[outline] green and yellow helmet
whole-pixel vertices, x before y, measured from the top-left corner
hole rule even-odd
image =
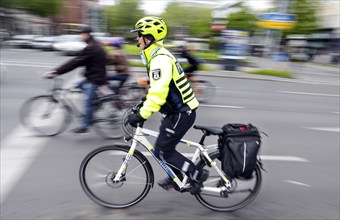
[[[143,35],[147,35],[149,34],[153,36],[156,41],[160,41],[164,39],[167,34],[167,28],[165,23],[161,18],[152,16],[148,16],[148,17],[141,18],[135,25],[134,29],[131,30],[131,32],[139,32]]]

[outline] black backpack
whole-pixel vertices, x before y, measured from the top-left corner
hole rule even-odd
[[[250,179],[252,176],[252,174],[256,167],[258,151],[259,151],[261,144],[261,138],[259,130],[251,124],[227,124],[223,126],[224,134],[219,137],[218,144],[221,160],[222,165],[222,169],[225,173],[229,180],[240,177],[246,179]]]

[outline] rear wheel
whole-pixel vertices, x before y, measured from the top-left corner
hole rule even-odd
[[[258,194],[260,190],[262,182],[262,176],[261,171],[259,166],[257,165],[254,171],[251,179],[241,179],[235,178],[232,182],[232,186],[230,190],[221,193],[215,192],[206,191],[202,189],[202,192],[196,195],[196,199],[203,205],[206,207],[216,211],[234,211],[244,207],[254,200]],[[209,178],[203,183],[204,187],[214,187],[219,188],[223,186],[224,182],[213,167],[208,167],[203,161],[198,164],[199,168],[209,170],[210,172]],[[219,155],[219,152],[215,152],[210,155],[212,160],[216,162],[218,167],[221,167],[221,163],[218,159]]]
[[[66,130],[70,123],[72,119],[70,111],[64,104],[50,95],[40,96],[34,97],[25,102],[21,108],[20,113],[20,120],[23,125],[33,130],[38,133],[42,136],[54,136],[59,134]]]
[[[96,105],[94,109],[92,122],[92,126],[95,132],[100,136],[109,139],[115,139],[123,137],[124,134],[122,124],[122,116],[126,110],[125,105],[121,106],[122,102],[120,101],[107,99],[99,102],[97,107]]]

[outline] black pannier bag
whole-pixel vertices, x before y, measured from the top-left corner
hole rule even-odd
[[[223,126],[224,134],[219,137],[218,144],[219,149],[221,158],[222,168],[226,175],[229,180],[239,177],[249,179],[252,177],[252,174],[256,167],[257,159],[257,155],[261,145],[261,138],[259,130],[251,124],[227,124]]]

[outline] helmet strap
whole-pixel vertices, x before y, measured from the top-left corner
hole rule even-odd
[[[146,47],[145,46],[144,50],[151,46],[155,41],[155,38],[150,34],[146,34],[148,35],[143,35],[143,38],[144,44]],[[145,39],[147,39],[151,42],[148,44],[146,43]]]

